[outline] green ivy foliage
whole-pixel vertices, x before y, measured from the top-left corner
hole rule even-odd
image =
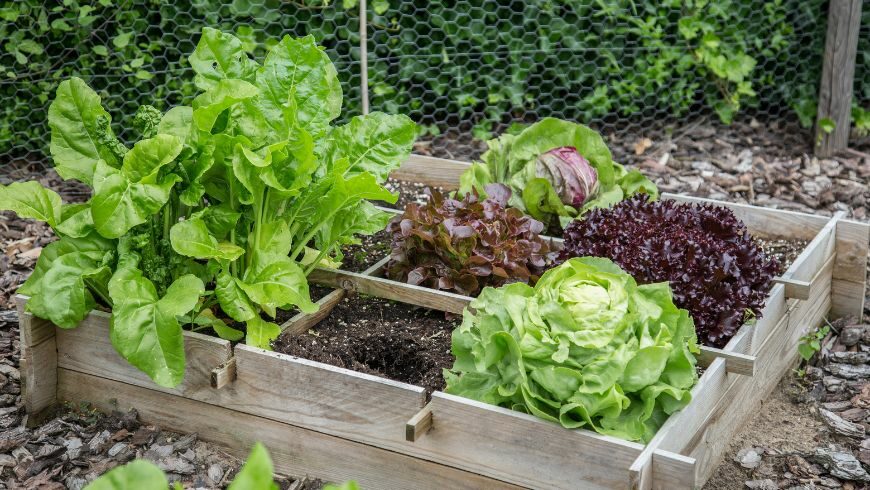
[[[407,113],[433,131],[465,123],[480,138],[489,138],[501,123],[553,115],[586,123],[631,121],[646,123],[710,111],[727,123],[741,112],[754,111],[776,115],[795,114],[806,127],[814,122],[827,15],[826,0],[458,0],[431,2],[420,0],[369,0],[369,82],[372,109]],[[160,109],[190,102],[195,89],[182,81],[190,69],[185,54],[192,50],[203,25],[237,34],[253,57],[260,57],[270,46],[262,44],[286,34],[316,36],[338,68],[350,114],[359,113],[359,20],[357,0],[58,0],[0,0],[0,149],[0,155],[45,154],[47,129],[44,114],[59,80],[79,75],[98,91],[111,114],[133,114],[132,101],[147,93]],[[870,102],[870,36],[860,36],[853,113],[866,123]],[[870,9],[863,9],[863,34],[870,28]],[[128,122],[118,118],[115,123],[122,139]]]

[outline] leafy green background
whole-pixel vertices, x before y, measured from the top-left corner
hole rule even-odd
[[[454,126],[484,139],[510,122],[550,116],[572,119],[606,129],[638,128],[708,112],[727,122],[738,114],[798,118],[805,126],[813,123],[826,24],[826,0],[673,0],[495,1],[491,0],[425,1],[369,0],[369,74],[372,109],[408,113],[433,134]],[[190,102],[195,90],[181,77],[190,70],[187,59],[204,24],[237,34],[257,58],[265,52],[262,40],[311,33],[323,44],[340,72],[350,115],[359,112],[359,21],[357,0],[182,0],[78,1],[0,0],[0,157],[44,156],[47,145],[46,108],[59,81],[74,75],[84,78],[102,95],[111,114],[133,114],[140,101],[156,101],[159,108]],[[864,9],[856,75],[855,118],[869,120],[870,79],[870,9]],[[117,116],[113,124],[123,140],[127,121]]]

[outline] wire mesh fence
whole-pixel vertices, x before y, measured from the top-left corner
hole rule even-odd
[[[0,97],[0,161],[48,165],[47,108],[58,82],[73,75],[83,78],[97,90],[111,114],[115,132],[125,139],[128,120],[140,104],[151,104],[163,109],[190,101],[194,95],[187,60],[204,25],[235,33],[257,59],[280,36],[312,34],[323,44],[339,70],[346,96],[345,118],[361,112],[360,60],[364,53],[368,62],[368,91],[372,110],[407,113],[420,123],[422,140],[445,142],[431,151],[440,156],[466,158],[477,155],[485,138],[549,115],[584,122],[607,132],[639,131],[702,116],[729,122],[745,117],[789,119],[810,125],[814,116],[825,37],[827,2],[823,0],[642,1],[464,0],[439,2],[376,0],[366,5],[368,42],[360,49],[358,0],[234,0],[228,3],[214,0],[43,1],[0,1]],[[870,36],[863,35],[858,52],[855,87],[857,113],[870,102]],[[862,34],[870,30],[870,15],[865,8]]]

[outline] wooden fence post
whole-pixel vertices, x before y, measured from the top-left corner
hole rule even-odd
[[[830,156],[835,152],[847,147],[850,128],[850,114],[860,21],[862,0],[830,0],[827,30],[815,132],[816,137],[815,154],[824,157]],[[834,126],[830,127],[832,121]]]
[[[359,28],[360,40],[360,73],[362,113],[364,115],[369,113],[368,73],[367,46],[367,4],[366,0],[359,0],[359,6],[360,24]]]

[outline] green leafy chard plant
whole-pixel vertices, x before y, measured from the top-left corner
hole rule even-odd
[[[91,185],[94,196],[85,204],[63,204],[59,195],[33,182],[11,184],[0,191],[0,207],[49,223],[60,239],[45,248],[31,277],[19,290],[30,297],[28,310],[64,328],[74,328],[98,303],[112,309],[111,341],[120,354],[162,386],[175,386],[183,380],[185,362],[182,324],[192,324],[194,329],[212,328],[219,336],[266,349],[281,330],[270,320],[280,308],[296,307],[308,313],[317,309],[309,297],[306,275],[321,261],[340,255],[337,246],[353,241],[354,234],[383,230],[390,216],[377,210],[367,199],[396,200],[380,183],[409,153],[416,131],[410,118],[377,113],[356,117],[343,126],[330,125],[341,111],[342,94],[335,68],[313,37],[281,39],[267,54],[261,65],[247,56],[238,38],[206,27],[190,61],[200,93],[190,106],[176,106],[164,114],[149,106],[141,106],[134,120],[142,138],[129,148],[112,133],[110,115],[101,107],[99,96],[77,77],[61,83],[49,112],[52,156],[59,176]]]

